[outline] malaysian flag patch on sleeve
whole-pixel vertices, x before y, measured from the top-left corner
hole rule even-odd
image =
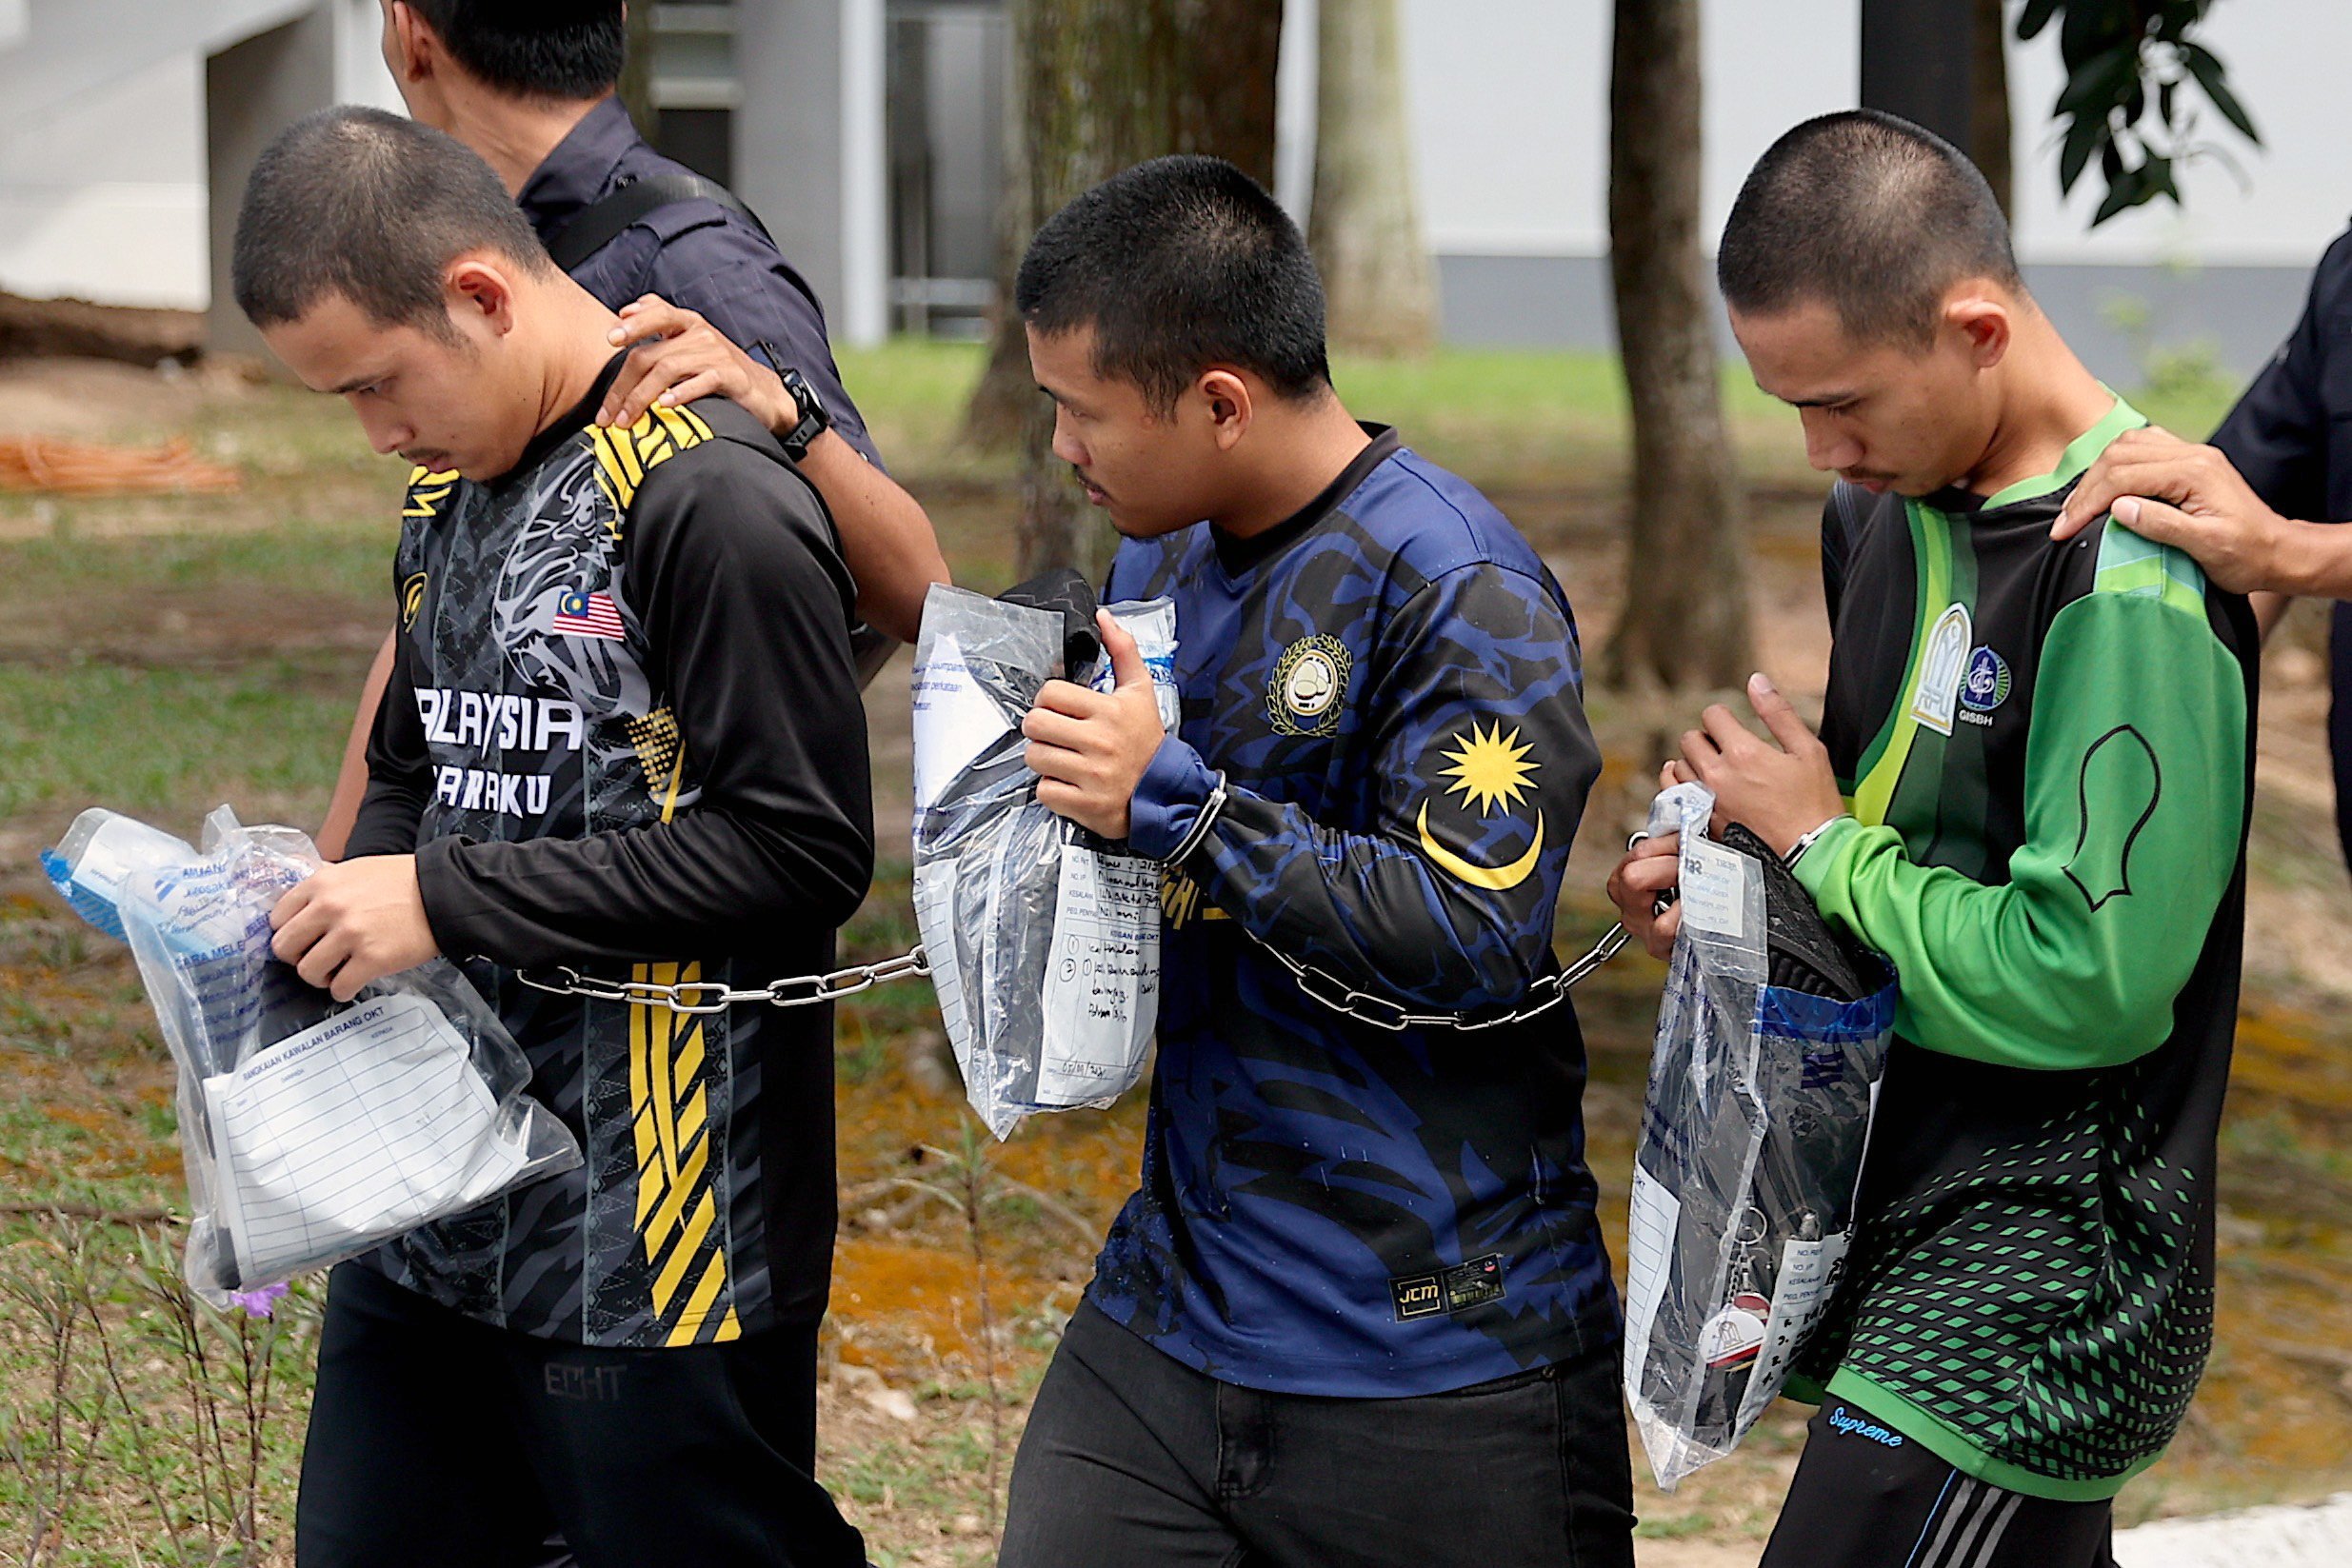
[[[572,590],[563,594],[549,627],[551,633],[619,640],[626,636],[623,622],[614,599],[608,593]]]

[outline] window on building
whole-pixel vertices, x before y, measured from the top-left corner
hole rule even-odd
[[[653,16],[653,70],[650,92],[657,122],[653,142],[661,151],[711,179],[732,185],[732,120],[742,91],[734,61],[735,6],[720,3],[657,5]]]
[[[982,336],[994,295],[1000,243],[997,214],[1004,174],[1008,35],[1001,0],[889,0],[887,11],[887,96],[893,326],[899,330],[947,336]]]

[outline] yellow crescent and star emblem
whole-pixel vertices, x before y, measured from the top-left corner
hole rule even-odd
[[[1505,734],[1499,722],[1485,728],[1473,722],[1467,736],[1456,736],[1455,748],[1442,753],[1454,764],[1439,771],[1455,779],[1445,793],[1462,795],[1464,806],[1477,809],[1483,818],[1491,816],[1498,803],[1507,810],[1525,804],[1529,776],[1543,764],[1528,760],[1533,745],[1521,744],[1517,727]],[[1434,839],[1428,828],[1429,802],[1425,798],[1416,822],[1420,846],[1440,867],[1466,884],[1497,891],[1514,888],[1534,871],[1545,846],[1545,824],[1540,809],[1536,814],[1532,844],[1519,859],[1501,866],[1483,866],[1447,849]]]

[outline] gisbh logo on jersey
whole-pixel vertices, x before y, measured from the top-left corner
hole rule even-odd
[[[1983,725],[1991,724],[1990,713],[2002,705],[2011,693],[2013,683],[2012,673],[2005,661],[1987,645],[1974,648],[1968,664],[1960,692],[1961,717],[1967,722]]]

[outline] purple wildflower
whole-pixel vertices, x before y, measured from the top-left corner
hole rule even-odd
[[[289,1285],[284,1282],[276,1282],[251,1292],[229,1292],[229,1300],[249,1318],[269,1319],[273,1316],[274,1303],[289,1295]]]

